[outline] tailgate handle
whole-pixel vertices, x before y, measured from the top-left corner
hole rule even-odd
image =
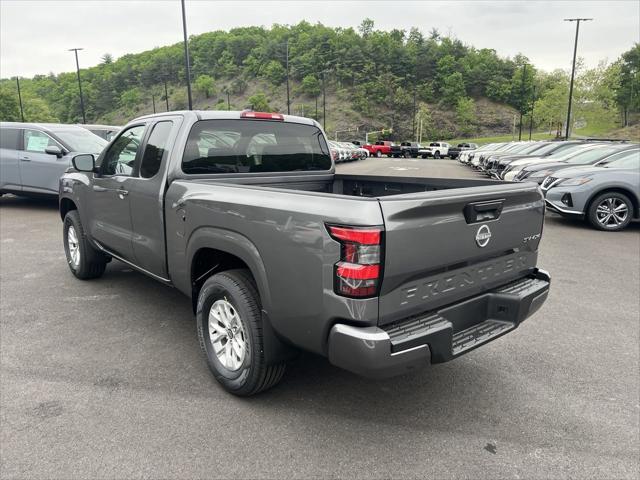
[[[500,215],[504,204],[504,199],[499,200],[470,203],[464,207],[464,215],[467,223],[469,224],[497,219]]]

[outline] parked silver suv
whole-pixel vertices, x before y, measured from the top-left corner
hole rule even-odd
[[[78,153],[86,153],[99,154],[108,142],[84,128],[72,125],[0,122],[0,194],[9,193],[25,196],[47,195],[58,196],[59,177],[71,166],[71,158]]]

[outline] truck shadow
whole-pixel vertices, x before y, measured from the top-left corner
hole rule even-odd
[[[58,206],[58,199],[55,197],[21,197],[8,194],[0,196],[0,209],[24,209],[48,211],[53,210],[57,210]]]

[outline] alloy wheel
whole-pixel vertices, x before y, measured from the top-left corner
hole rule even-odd
[[[234,306],[225,299],[215,301],[210,308],[208,326],[210,340],[216,355],[220,363],[228,370],[233,371],[240,369],[244,362],[248,348],[247,341],[247,337],[242,322],[238,313]]]
[[[629,207],[624,201],[619,198],[613,197],[607,197],[599,203],[596,209],[596,216],[599,223],[606,228],[615,228],[621,226],[626,220],[629,213]]]

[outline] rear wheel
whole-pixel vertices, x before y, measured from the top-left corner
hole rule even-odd
[[[200,290],[196,315],[199,341],[209,367],[217,381],[230,393],[240,396],[250,396],[272,387],[280,381],[285,371],[285,364],[267,365],[265,361],[260,299],[252,277],[247,270],[229,270],[210,277]]]
[[[606,231],[616,231],[624,229],[630,223],[633,211],[633,205],[630,199],[624,194],[617,192],[605,192],[594,199],[590,205],[587,216],[589,221],[595,228]]]
[[[405,151],[404,153],[404,157],[407,158],[411,158],[411,153],[409,151]]]
[[[434,154],[434,158],[436,159],[440,159],[441,158],[440,156],[440,152],[438,151],[437,150]]]
[[[86,236],[77,210],[70,210],[65,217],[63,227],[63,241],[67,262],[72,273],[78,278],[83,280],[96,278],[100,277],[104,273],[108,259],[104,254],[93,247],[90,243]]]
[[[377,158],[381,158],[382,156],[382,152],[379,150],[376,151],[376,156]]]

